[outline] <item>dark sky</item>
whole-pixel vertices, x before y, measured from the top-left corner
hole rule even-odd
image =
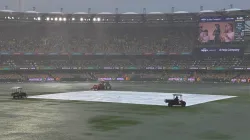
[[[171,12],[171,7],[175,7],[176,11],[184,11],[195,12],[199,11],[200,4],[204,6],[204,9],[215,10],[219,10],[224,8],[228,9],[230,4],[233,4],[235,8],[246,9],[250,9],[250,0],[22,0],[22,11],[32,10],[32,7],[35,6],[38,12],[55,12],[60,11],[60,7],[64,8],[64,12],[70,13],[75,12],[87,12],[87,8],[92,8],[92,12],[96,13],[101,12],[114,12],[114,8],[119,8],[119,12],[134,12],[141,13],[143,8],[147,8],[147,12]],[[1,9],[4,9],[4,5],[8,5],[9,9],[17,11],[18,9],[18,0],[0,0]]]

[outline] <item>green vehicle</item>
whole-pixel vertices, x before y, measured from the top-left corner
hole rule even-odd
[[[13,98],[14,99],[20,99],[27,98],[27,93],[23,92],[23,89],[20,87],[13,87],[11,88],[12,92],[11,95]]]

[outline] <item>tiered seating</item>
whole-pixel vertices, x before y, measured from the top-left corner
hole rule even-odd
[[[14,74],[0,74],[0,79],[22,79],[22,77],[20,75],[16,74],[12,73]]]
[[[55,78],[60,78],[58,79],[65,78],[74,78],[74,76],[72,74],[68,73],[55,73],[51,75]]]
[[[87,24],[83,25],[76,25],[72,24],[66,25],[40,24],[24,24],[20,25],[16,24],[8,24],[10,25],[0,26],[1,33],[0,36],[0,51],[5,52],[41,52],[45,53],[52,52],[74,52],[97,53],[137,53],[170,52],[190,52],[195,46],[197,36],[195,27],[183,27],[155,26],[127,25],[111,26],[103,24],[104,25],[98,25],[98,28]]]
[[[45,78],[43,79],[48,78],[51,77],[47,74],[23,74],[24,77],[29,78]]]

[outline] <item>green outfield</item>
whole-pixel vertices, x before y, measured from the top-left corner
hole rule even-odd
[[[141,82],[134,83],[112,83],[114,90],[125,91],[143,91],[181,93],[179,92],[198,94],[233,95],[238,97],[225,100],[211,102],[184,108],[170,108],[162,106],[153,106],[125,104],[88,102],[78,101],[44,100],[38,99],[12,100],[10,96],[10,88],[14,86],[22,86],[29,95],[36,95],[56,93],[87,90],[91,87],[92,83],[50,83],[30,84],[26,83],[22,84],[0,84],[0,140],[94,140],[153,140],[172,139],[177,140],[181,139],[190,140],[244,140],[250,138],[249,132],[250,128],[249,122],[250,114],[249,106],[250,104],[250,86],[246,84],[241,85],[237,84],[177,84]]]

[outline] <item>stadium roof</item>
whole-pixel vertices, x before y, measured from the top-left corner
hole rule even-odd
[[[50,14],[64,14],[61,12],[50,12]]]
[[[237,8],[233,8],[229,9],[226,9],[218,11],[210,10],[204,10],[197,12],[180,11],[172,12],[174,13],[156,12],[149,12],[146,14],[154,16],[166,14],[172,15],[175,14],[180,15],[178,14],[185,15],[185,14],[189,15],[191,14],[199,16],[224,16],[241,15],[246,15],[250,16],[250,10],[244,10]],[[35,17],[37,15],[35,14],[54,15],[77,15],[81,16],[91,14],[87,12],[65,13],[61,12],[58,12],[42,13],[35,11],[18,12],[11,10],[0,10],[0,13],[3,14],[14,14],[18,15],[23,14],[34,14]],[[94,15],[101,15],[105,16],[109,15],[113,15],[116,13],[106,12],[101,12],[99,13],[91,13]],[[125,12],[120,14],[125,15],[132,15],[130,16],[136,15],[134,16],[139,15],[143,13],[129,12]]]
[[[122,14],[137,14],[139,13],[131,12],[126,12],[124,13]]]
[[[232,8],[230,9],[229,9],[224,10],[228,12],[235,11],[239,11],[243,9],[236,8]]]
[[[114,13],[108,12],[102,12],[97,14],[103,15],[106,14],[104,15],[112,14]]]
[[[89,13],[83,12],[78,12],[74,13],[76,15],[87,14]]]
[[[200,13],[211,13],[216,11],[213,10],[202,10],[204,11],[200,11]]]
[[[25,11],[25,13],[35,13],[36,14],[40,12],[35,11]]]
[[[174,13],[178,14],[189,13],[188,11],[178,11],[174,12]]]
[[[162,12],[150,12],[147,14],[165,14]]]
[[[16,11],[8,10],[0,10],[2,12],[4,12],[11,13]]]

